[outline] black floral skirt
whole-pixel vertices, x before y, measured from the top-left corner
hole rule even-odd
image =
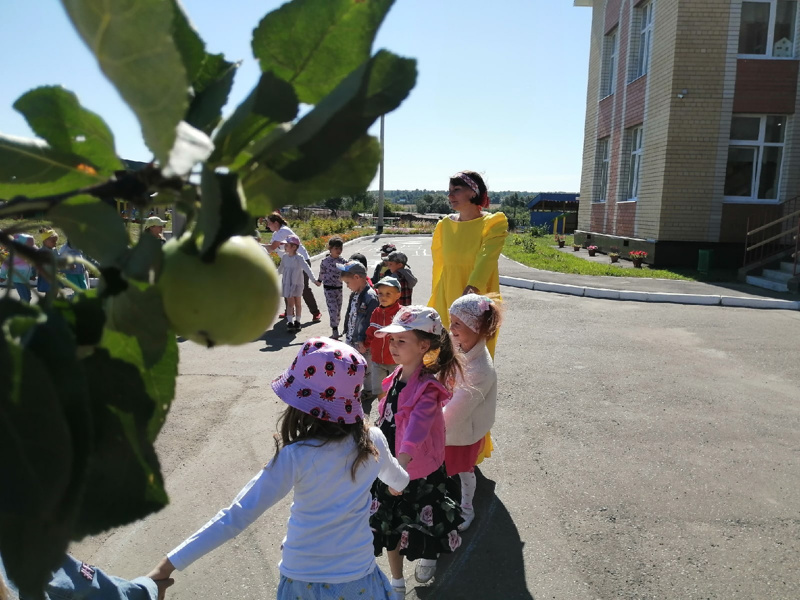
[[[443,464],[439,469],[423,478],[412,480],[401,496],[393,496],[388,490],[388,486],[379,480],[373,484],[370,523],[374,538],[375,555],[379,556],[384,548],[391,549],[399,548],[400,554],[411,560],[421,558],[436,559],[440,553],[451,553],[461,545],[461,538],[457,528],[463,521],[458,503],[448,495],[446,470]]]

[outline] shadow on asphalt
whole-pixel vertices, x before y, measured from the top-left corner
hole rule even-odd
[[[302,330],[299,332],[291,332],[287,330],[284,322],[278,321],[273,328],[267,331],[254,341],[265,341],[265,347],[259,349],[260,352],[275,352],[287,347],[295,345],[300,345],[308,336],[304,334]]]
[[[430,600],[473,600],[477,598],[512,600],[535,600],[526,585],[523,557],[523,542],[508,510],[495,494],[495,482],[484,477],[480,470],[476,468],[477,490],[474,504],[477,516],[470,529],[462,534],[462,545],[455,553],[443,556],[439,559],[438,574],[431,586],[416,586],[415,591],[418,598]]]

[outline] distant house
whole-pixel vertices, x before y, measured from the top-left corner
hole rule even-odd
[[[554,220],[562,215],[566,217],[566,233],[571,233],[575,230],[578,220],[579,194],[558,192],[552,193],[537,193],[526,205],[530,212],[530,226],[548,225],[552,233]]]
[[[747,229],[791,214],[799,208],[795,199],[800,193],[800,127],[797,123],[799,47],[797,1],[779,0],[574,0],[574,6],[592,7],[592,20],[579,221],[575,239],[603,246],[647,250],[648,261],[660,265],[696,265],[700,250],[715,250],[718,258],[740,265]]]

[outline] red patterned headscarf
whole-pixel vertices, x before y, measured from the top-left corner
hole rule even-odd
[[[460,172],[453,175],[451,179],[458,179],[464,181],[475,193],[481,200],[480,205],[484,209],[489,207],[489,199],[488,194],[485,190],[481,196],[479,184],[465,172]]]

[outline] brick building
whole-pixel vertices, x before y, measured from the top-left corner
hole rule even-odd
[[[696,264],[699,249],[716,249],[719,262],[735,266],[741,259],[748,217],[781,216],[786,200],[800,195],[800,127],[794,125],[798,99],[798,15],[797,0],[574,0],[574,5],[590,7],[593,11],[584,149],[577,240],[589,239],[604,250],[615,245],[623,252],[641,248],[649,253],[648,262],[660,265]]]

